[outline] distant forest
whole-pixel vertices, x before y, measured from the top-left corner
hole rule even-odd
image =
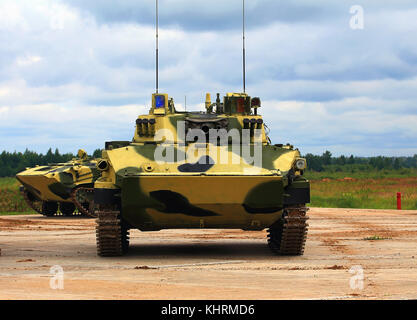
[[[29,167],[33,167],[37,165],[47,165],[51,163],[61,163],[66,162],[76,157],[77,156],[71,153],[61,154],[57,148],[54,153],[51,148],[50,148],[46,154],[39,154],[35,152],[27,150],[23,153],[19,152],[14,152],[12,153],[4,151],[0,154],[0,177],[12,177]],[[97,148],[91,156],[92,157],[101,157],[101,150]]]
[[[327,151],[321,155],[308,154],[304,156],[307,160],[308,170],[319,172],[324,172],[328,171],[335,172],[377,170],[395,170],[405,168],[417,168],[417,154],[412,157],[363,157],[347,156],[333,157],[330,151]],[[73,153],[61,154],[57,148],[54,153],[50,147],[46,154],[39,154],[35,152],[27,150],[23,153],[17,152],[12,153],[4,151],[0,154],[0,177],[12,177],[29,167],[33,167],[37,165],[46,165],[52,163],[60,163],[68,161],[76,157]],[[90,157],[97,158],[101,156],[101,150],[97,148]]]
[[[309,170],[317,172],[323,172],[330,171],[334,172],[341,171],[353,171],[380,170],[396,170],[406,168],[417,168],[417,154],[411,157],[385,157],[381,156],[373,157],[363,157],[347,156],[333,157],[330,151],[327,151],[320,156],[318,155],[308,154],[304,156],[307,161],[307,165]]]

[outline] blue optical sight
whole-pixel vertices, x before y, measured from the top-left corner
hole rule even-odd
[[[158,108],[164,108],[165,106],[165,96],[163,95],[156,95],[155,98],[155,107]]]

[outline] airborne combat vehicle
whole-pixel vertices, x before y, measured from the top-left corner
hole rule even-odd
[[[269,246],[275,253],[285,255],[303,255],[307,231],[307,209],[305,205],[310,202],[310,183],[303,175],[307,161],[301,157],[299,151],[290,145],[272,145],[263,118],[257,112],[261,105],[261,99],[246,94],[245,79],[245,32],[243,27],[243,93],[229,93],[221,100],[219,93],[213,104],[209,93],[206,97],[206,112],[180,112],[176,110],[173,99],[158,92],[158,0],[156,1],[156,93],[152,95],[152,106],[148,115],[138,116],[133,140],[129,142],[107,143],[97,167],[102,173],[94,185],[94,201],[97,220],[96,234],[98,256],[120,256],[127,252],[129,245],[129,229],[138,229],[142,231],[155,231],[165,229],[198,228],[216,228],[254,230],[269,229],[268,238]],[[245,9],[243,0],[243,14]]]
[[[77,158],[65,163],[50,164],[46,166],[37,166],[33,168],[29,168],[15,176],[22,184],[20,189],[24,198],[29,206],[34,210],[39,213],[46,216],[52,216],[58,214],[58,209],[64,216],[71,216],[75,214],[77,207],[79,213],[86,215],[93,215],[93,196],[91,192],[94,181],[99,177],[99,172],[96,167],[97,160],[89,159],[85,151],[81,149],[77,153]]]
[[[227,94],[221,102],[219,93],[215,103],[211,103],[209,93],[206,99],[206,112],[178,112],[168,95],[155,93],[152,97],[152,107],[148,115],[140,116],[137,120],[133,141],[117,145],[108,142],[97,166],[102,176],[94,183],[94,198],[97,218],[97,248],[99,256],[119,256],[127,252],[129,244],[129,229],[138,229],[142,231],[155,231],[163,229],[196,228],[224,228],[250,230],[260,230],[269,229],[268,238],[269,246],[275,253],[285,255],[303,255],[307,229],[306,204],[310,202],[310,183],[303,175],[307,161],[300,156],[300,152],[291,145],[272,145],[262,117],[257,113],[262,104],[259,98],[252,98],[244,93]]]

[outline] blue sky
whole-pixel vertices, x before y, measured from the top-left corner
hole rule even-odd
[[[253,96],[260,96],[263,101],[262,113],[270,129],[273,143],[292,143],[303,152],[321,153],[328,149],[335,154],[367,156],[378,155],[412,155],[417,153],[417,3],[413,1],[338,1],[326,0],[308,1],[246,0],[247,28],[247,92]],[[82,147],[89,151],[102,147],[105,140],[131,140],[136,116],[148,112],[151,94],[154,90],[154,17],[155,0],[134,1],[30,0],[0,0],[0,149],[23,151],[27,148],[44,153],[49,147],[72,152]],[[183,107],[185,94],[189,111],[202,109],[206,92],[241,92],[241,0],[220,1],[184,0],[160,0],[160,88],[174,98],[179,109]],[[349,26],[353,15],[349,9],[354,5],[361,5],[364,11],[364,28],[355,30]]]

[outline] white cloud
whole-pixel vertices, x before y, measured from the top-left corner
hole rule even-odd
[[[8,150],[23,150],[27,148],[32,149],[36,142],[36,148],[45,151],[51,146],[56,147],[63,151],[70,151],[74,152],[81,147],[91,151],[104,146],[104,141],[119,140],[131,140],[134,134],[135,120],[139,115],[147,112],[147,107],[135,105],[115,106],[97,106],[69,107],[52,104],[41,104],[39,105],[23,105],[12,107],[0,107],[0,145]]]
[[[417,44],[411,35],[417,26],[417,9],[412,1],[399,1],[382,4],[368,1],[364,2],[366,23],[363,31],[349,30],[349,3],[322,0],[313,4],[309,1],[284,2],[261,0],[248,3],[247,56],[247,91],[264,99],[262,112],[271,128],[271,136],[276,143],[291,142],[304,152],[321,152],[330,148],[334,153],[377,154],[417,153],[415,121],[417,113]],[[130,140],[133,133],[133,123],[139,113],[147,113],[151,94],[154,90],[154,52],[153,1],[95,2],[39,0],[3,0],[0,5],[0,41],[8,45],[0,47],[0,146],[9,150],[29,148],[45,152],[50,146],[73,152],[83,143],[92,149],[102,146],[105,140]],[[184,96],[187,95],[187,110],[202,110],[205,93],[240,91],[242,86],[240,16],[240,1],[196,2],[187,1],[162,1],[160,44],[160,89],[173,96],[179,109],[184,108]],[[233,17],[227,22],[219,23],[221,15]],[[257,22],[261,13],[264,21]]]
[[[21,30],[28,30],[28,25],[26,21],[21,12],[21,8],[20,8],[19,4],[14,1],[6,1],[2,1],[0,5],[0,30],[14,30],[12,31]]]
[[[41,57],[37,56],[24,56],[22,57],[18,57],[16,61],[16,62],[19,67],[23,67],[28,66],[39,62],[43,59]]]

